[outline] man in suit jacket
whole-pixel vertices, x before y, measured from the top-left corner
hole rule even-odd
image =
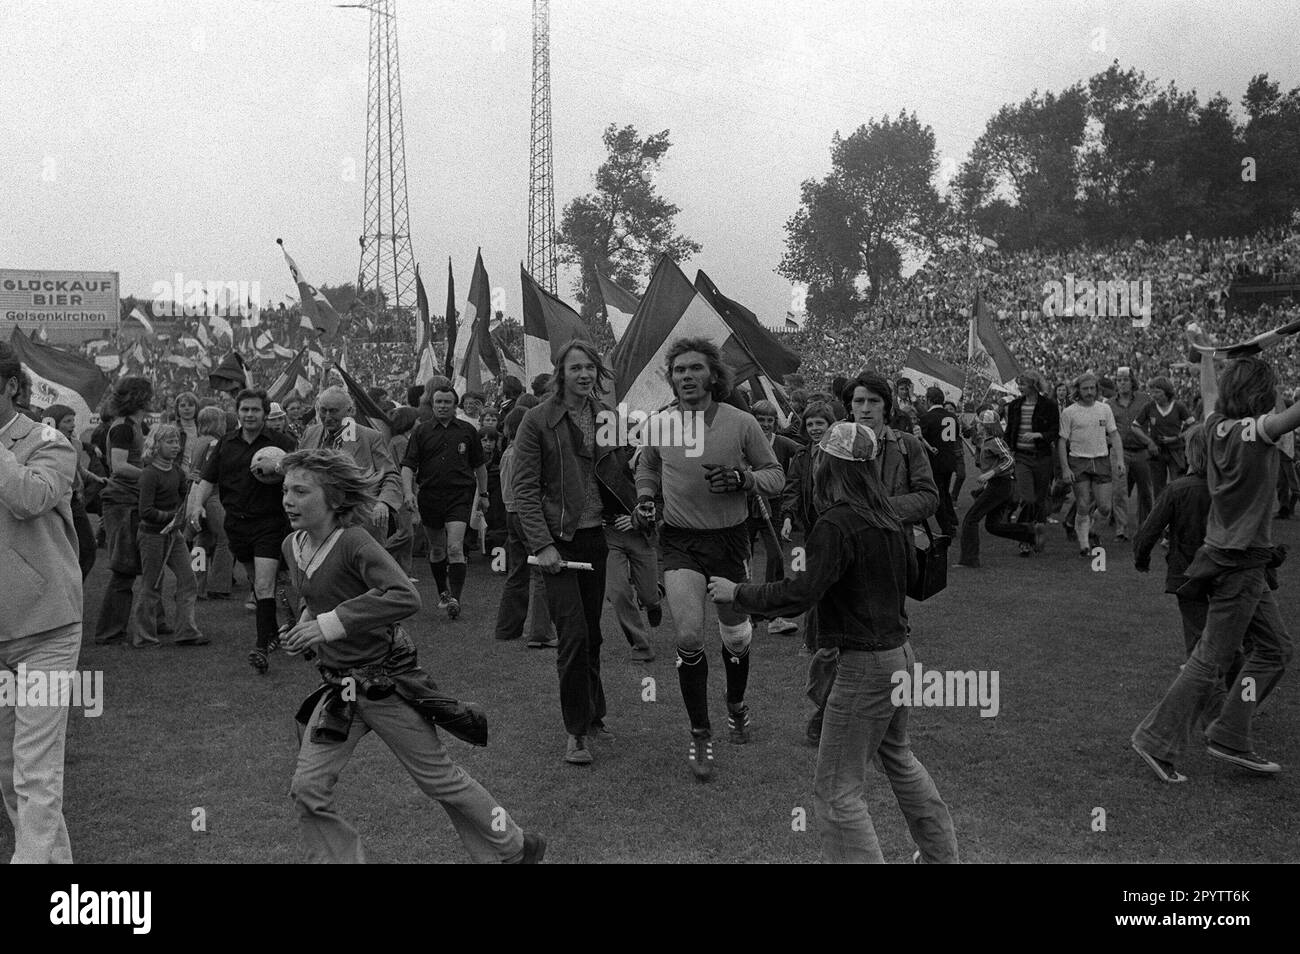
[[[49,686],[55,673],[74,673],[82,637],[82,585],[77,552],[77,538],[71,512],[71,489],[77,466],[76,453],[66,438],[52,426],[36,423],[18,412],[14,399],[20,389],[21,365],[10,346],[0,343],[0,590],[5,604],[0,619],[0,676],[16,689],[20,665],[27,676],[22,692],[43,672]],[[62,810],[65,737],[69,707],[57,692],[43,705],[0,705],[0,792],[15,829],[14,863],[72,863],[71,848]]]
[[[334,386],[321,391],[316,403],[316,415],[318,422],[306,428],[298,445],[299,449],[337,449],[349,454],[361,467],[379,475],[379,502],[368,529],[378,542],[387,548],[388,542],[397,533],[397,515],[403,505],[403,495],[401,478],[387,441],[378,430],[355,423],[349,415],[353,413],[353,402],[345,388]],[[393,547],[401,547],[398,539]]]

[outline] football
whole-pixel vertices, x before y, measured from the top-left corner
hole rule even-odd
[[[286,454],[284,450],[278,447],[265,447],[255,452],[250,465],[250,470],[261,483],[272,484],[279,483],[283,478],[281,463]]]

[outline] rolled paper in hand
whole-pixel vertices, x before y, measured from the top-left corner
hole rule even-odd
[[[561,561],[559,565],[563,569],[569,569],[591,571],[595,569],[591,563],[583,562],[579,562]],[[537,556],[533,555],[529,555],[526,562],[530,565],[540,565],[541,562]]]

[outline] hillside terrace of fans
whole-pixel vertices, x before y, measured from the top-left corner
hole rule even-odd
[[[1300,317],[1300,306],[1282,297],[1249,309],[1229,308],[1228,289],[1234,283],[1300,284],[1300,235],[1287,229],[1233,239],[1185,239],[1056,252],[948,251],[933,256],[916,273],[888,288],[866,313],[840,323],[812,322],[803,330],[782,335],[784,344],[804,356],[800,373],[810,384],[871,367],[892,375],[903,367],[909,347],[918,347],[961,367],[966,364],[968,319],[977,289],[996,317],[1000,333],[1022,367],[1040,369],[1051,382],[1066,382],[1088,369],[1107,375],[1123,364],[1134,368],[1141,381],[1165,373],[1188,400],[1196,391],[1196,369],[1186,361],[1185,324],[1194,319],[1206,322],[1220,341],[1238,341]],[[208,394],[207,373],[230,348],[224,336],[207,350],[210,366],[184,367],[172,355],[194,359],[196,352],[182,347],[181,338],[194,338],[201,318],[190,315],[158,326],[166,337],[149,338],[130,322],[111,339],[80,349],[88,355],[120,353],[122,362],[116,373],[147,375],[166,401],[185,390]],[[398,397],[413,380],[414,363],[409,320],[387,315],[370,327],[355,318],[346,336],[347,368],[363,386],[379,386]],[[1044,314],[1044,284],[1071,275],[1078,279],[1151,282],[1151,324],[1138,330],[1126,316],[1058,317]],[[235,316],[236,345],[259,385],[269,384],[289,358],[254,346],[252,339],[265,330],[275,345],[296,353],[307,341],[297,307],[264,310],[259,328],[245,333]],[[1286,343],[1275,352],[1280,378],[1293,386],[1300,383],[1300,355]],[[343,342],[320,349],[327,361],[342,356]]]
[[[1288,230],[1235,239],[1180,239],[1152,245],[1141,241],[1102,249],[1079,248],[1064,252],[953,251],[935,255],[918,271],[885,291],[866,313],[843,323],[814,323],[782,340],[805,357],[801,370],[810,380],[872,367],[892,374],[903,366],[909,348],[918,347],[961,367],[967,363],[968,316],[978,290],[997,319],[997,329],[1022,367],[1039,369],[1053,382],[1066,382],[1086,370],[1105,374],[1124,364],[1134,368],[1142,381],[1161,373],[1169,376],[1185,400],[1196,391],[1196,369],[1186,361],[1185,326],[1191,320],[1201,321],[1222,341],[1239,341],[1297,318],[1300,308],[1289,300],[1270,301],[1251,311],[1228,307],[1227,291],[1234,282],[1286,284],[1300,282],[1300,235]],[[1133,328],[1129,317],[1059,317],[1044,315],[1045,283],[1064,280],[1068,274],[1077,279],[1151,282],[1151,323],[1146,329]],[[1300,360],[1290,344],[1273,352],[1282,381],[1300,384]]]

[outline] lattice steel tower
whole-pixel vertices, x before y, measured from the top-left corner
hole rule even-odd
[[[535,280],[552,293],[557,293],[557,261],[555,243],[555,221],[549,51],[549,0],[533,0],[533,64],[529,199],[528,270]]]
[[[357,287],[358,299],[366,292],[382,290],[388,310],[414,306],[415,267],[409,225],[395,0],[369,0],[353,5],[370,10],[369,76],[364,219]],[[378,310],[367,305],[367,310],[372,313]]]

